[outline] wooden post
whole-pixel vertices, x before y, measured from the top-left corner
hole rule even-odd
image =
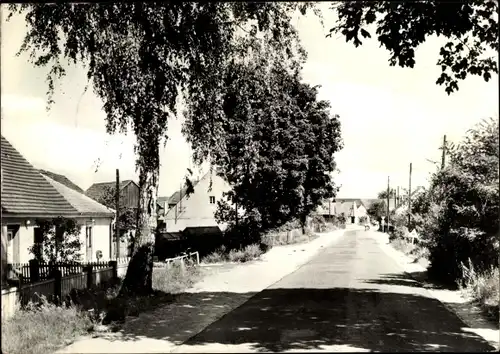
[[[111,268],[112,266],[113,272],[113,279],[117,279],[118,277],[117,270],[117,266],[118,262],[115,260],[110,260],[112,261],[108,261],[110,262],[108,263]]]
[[[409,181],[408,200],[408,231],[410,231],[411,217],[411,181],[412,167],[412,163],[410,163],[409,174]]]
[[[389,206],[390,200],[390,178],[388,175],[387,190],[387,232],[389,232],[389,228],[390,212]]]
[[[115,199],[116,217],[115,221],[116,239],[116,258],[117,260],[120,256],[120,229],[119,224],[120,210],[120,186],[119,169],[116,169],[116,176],[115,195]]]
[[[397,190],[397,207],[399,207],[400,203],[400,190],[398,185]]]
[[[56,268],[55,268],[52,273],[54,278],[54,302],[58,305],[61,303],[62,299],[62,275],[60,270]]]
[[[30,259],[32,260],[29,260],[30,282],[33,283],[38,282],[40,279],[40,271],[39,264],[38,260],[34,259]]]
[[[83,268],[83,269],[86,274],[86,285],[87,289],[91,289],[93,286],[93,265],[90,263]]]
[[[445,165],[446,151],[446,143],[447,143],[446,139],[446,135],[444,135],[443,139],[442,152],[442,156],[441,169],[444,169]]]

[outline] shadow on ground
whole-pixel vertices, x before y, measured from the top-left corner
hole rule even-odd
[[[366,282],[364,283],[386,285],[405,286],[423,288],[431,289],[452,290],[457,290],[457,286],[442,284],[434,280],[428,278],[427,271],[417,271],[419,272],[403,273],[397,273],[385,274],[381,277],[377,279],[371,279],[363,281]]]
[[[185,311],[191,311],[191,321],[201,320],[211,311],[241,303],[245,303],[213,323],[184,343],[185,351],[189,351],[190,346],[204,346],[209,344],[230,345],[244,345],[249,349],[255,351],[317,350],[330,346],[344,346],[369,351],[447,351],[464,352],[475,351],[482,352],[495,350],[479,336],[463,330],[466,326],[458,317],[451,313],[438,301],[432,298],[408,293],[385,292],[372,289],[334,288],[278,288],[265,290],[259,294],[217,293],[204,293],[182,294],[171,316],[159,317],[151,313],[151,318],[142,320],[145,326],[130,324],[122,330],[122,340],[136,340],[139,336],[178,342],[186,338],[187,329],[179,321],[175,321],[175,316],[186,315]]]

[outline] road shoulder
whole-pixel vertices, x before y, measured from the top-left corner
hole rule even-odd
[[[456,314],[469,328],[464,328],[465,331],[469,331],[478,335],[483,338],[496,348],[500,348],[500,332],[497,327],[485,318],[478,306],[475,305],[463,297],[459,290],[437,289],[426,287],[430,294],[439,301],[451,312]],[[371,234],[384,252],[401,266],[406,274],[412,277],[416,281],[422,284],[421,280],[414,277],[412,274],[426,272],[426,269],[401,252],[393,248],[389,243],[388,235],[377,231],[370,231]]]

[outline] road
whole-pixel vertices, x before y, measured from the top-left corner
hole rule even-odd
[[[477,335],[464,331],[465,324],[430,295],[428,291],[404,274],[400,266],[383,252],[374,239],[376,233],[361,231],[348,231],[334,244],[321,250],[311,261],[265,290],[255,295],[247,302],[218,320],[177,348],[174,352],[224,352],[343,351],[393,351],[429,351],[482,352],[495,350]]]

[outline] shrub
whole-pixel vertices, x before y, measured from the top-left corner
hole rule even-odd
[[[246,246],[244,249],[235,250],[231,250],[228,255],[228,260],[232,262],[245,262],[253,260],[261,256],[263,252],[261,249],[260,245],[256,244]]]
[[[360,217],[359,218],[359,223],[362,225],[366,224],[368,221],[368,217],[364,215]]]

